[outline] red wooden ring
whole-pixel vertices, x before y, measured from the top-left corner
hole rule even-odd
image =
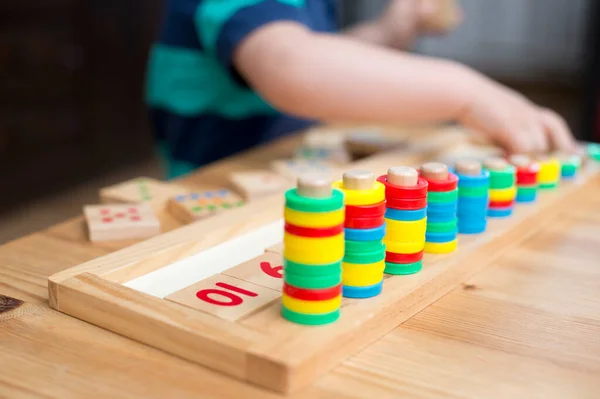
[[[458,176],[450,171],[448,174],[448,179],[443,181],[435,180],[427,180],[428,184],[428,191],[433,192],[442,192],[451,191],[457,188],[458,180]]]
[[[346,217],[344,227],[348,228],[357,229],[369,229],[378,227],[385,223],[385,213],[380,216],[368,218],[350,218]]]
[[[386,256],[385,261],[390,263],[403,264],[408,264],[417,262],[423,259],[423,249],[422,251],[410,254],[401,254],[390,252],[386,252]]]
[[[518,170],[516,176],[517,181],[516,179],[518,185],[532,185],[537,183],[537,176],[538,172],[537,171],[525,170],[520,170],[522,169]]]
[[[497,208],[509,208],[513,206],[515,201],[516,200],[510,200],[508,201],[490,201],[489,203],[489,207],[492,208],[496,209]]]
[[[289,296],[293,298],[301,300],[316,301],[321,301],[334,299],[342,294],[342,284],[330,288],[320,289],[307,289],[295,287],[288,284],[284,281],[283,288],[283,292]]]
[[[386,199],[390,198],[411,199],[417,199],[422,197],[426,197],[428,188],[428,182],[420,176],[416,185],[412,187],[403,187],[392,184],[387,181],[387,175],[383,175],[378,177],[377,181],[385,185],[385,191]]]
[[[424,198],[410,199],[405,199],[391,198],[386,201],[387,207],[391,209],[404,210],[413,210],[422,209],[427,206],[427,199],[425,196]]]
[[[339,234],[344,231],[344,224],[340,224],[335,226],[324,228],[314,228],[297,226],[286,222],[284,228],[286,233],[292,234],[298,236],[305,237],[320,238],[334,236]]]
[[[347,205],[345,208],[345,214],[346,218],[364,218],[377,217],[385,214],[386,206],[385,200],[375,204],[369,205],[360,206],[352,205]]]

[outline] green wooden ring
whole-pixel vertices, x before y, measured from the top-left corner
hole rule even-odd
[[[422,270],[423,261],[421,260],[416,262],[407,264],[401,264],[386,262],[384,272],[385,274],[398,275],[403,275],[414,274]]]
[[[355,264],[370,264],[380,262],[385,259],[386,253],[386,248],[384,244],[382,244],[381,248],[376,251],[360,253],[345,253],[344,255],[343,262]]]
[[[290,261],[284,258],[283,267],[284,265],[284,274],[286,271],[290,273],[308,277],[320,277],[324,275],[337,275],[341,274],[342,270],[342,261],[324,265],[307,265]]]
[[[488,195],[488,188],[487,186],[477,187],[460,187],[459,185],[458,192],[459,197],[483,197]]]
[[[360,252],[360,253],[377,251],[381,249],[384,245],[382,240],[364,241],[357,241],[345,240],[345,253],[349,253]]]
[[[314,326],[328,324],[333,322],[339,319],[341,312],[339,309],[333,312],[322,314],[304,314],[295,312],[288,309],[284,306],[282,306],[281,315],[286,319],[292,322],[299,324]]]
[[[296,188],[286,191],[285,196],[285,206],[293,210],[303,212],[312,212],[316,213],[323,212],[331,212],[344,208],[344,195],[342,191],[337,189],[332,189],[332,197],[320,199],[303,197],[297,194]]]
[[[438,233],[445,233],[452,232],[456,231],[458,222],[458,218],[454,218],[456,219],[450,221],[444,222],[435,222],[427,223],[426,230],[427,232]]]
[[[427,193],[427,199],[428,203],[448,203],[457,201],[459,192],[457,188],[453,190],[444,192],[431,192],[431,191]]]

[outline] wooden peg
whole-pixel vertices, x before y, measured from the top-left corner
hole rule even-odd
[[[387,176],[387,181],[391,184],[398,186],[405,187],[412,187],[417,185],[418,181],[418,174],[417,170],[411,167],[407,166],[396,166],[388,169]]]
[[[455,163],[455,168],[456,172],[462,175],[467,176],[479,176],[481,173],[482,167],[480,162],[473,160],[460,160]]]
[[[297,181],[297,192],[299,196],[310,198],[328,198],[332,196],[332,186],[331,188],[332,181],[326,175],[315,173],[309,173],[298,176]]]
[[[518,168],[526,168],[530,166],[532,162],[532,158],[527,155],[523,154],[514,154],[516,155],[511,155],[509,158],[509,162],[513,165]]]
[[[501,171],[507,168],[508,164],[508,163],[505,159],[498,157],[491,157],[485,159],[483,164],[486,169],[496,171]]]
[[[429,180],[438,181],[443,181],[448,179],[448,168],[446,164],[435,162],[429,162],[431,163],[426,163],[421,166],[420,170],[422,177]]]
[[[375,176],[372,172],[365,170],[352,170],[343,174],[343,188],[350,190],[367,190],[372,189],[375,180]]]

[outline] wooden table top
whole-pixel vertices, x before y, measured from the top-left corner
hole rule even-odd
[[[455,290],[372,345],[334,369],[312,386],[292,396],[300,398],[376,397],[448,398],[600,398],[600,204],[600,195],[573,198],[573,207],[557,215],[551,227],[531,237]],[[129,398],[271,398],[279,395],[253,387],[57,312],[48,307],[47,278],[52,274],[119,249],[114,245],[92,245],[86,240],[84,220],[80,217],[4,245],[0,249],[0,294],[4,295],[0,304],[0,398],[45,397],[49,398],[92,397]],[[235,169],[264,165],[266,159],[289,155],[298,143],[297,138],[290,138],[205,168],[183,180],[191,183],[218,184],[224,174]],[[600,182],[597,178],[596,183],[600,194]]]

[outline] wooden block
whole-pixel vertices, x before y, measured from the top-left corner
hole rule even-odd
[[[373,188],[374,183],[375,179],[375,175],[371,171],[365,170],[351,170],[343,174],[343,188],[350,190],[368,190]]]
[[[264,287],[270,288],[281,292],[283,288],[283,259],[282,255],[271,252],[264,252],[266,253],[225,271],[222,274],[229,276]]]
[[[266,248],[265,252],[270,252],[275,253],[281,255],[283,255],[284,247],[283,243],[280,243],[267,248]]]
[[[332,175],[333,173],[334,165],[330,162],[317,159],[292,159],[288,160],[276,160],[271,162],[270,165],[273,170],[280,175],[291,180],[295,180],[301,175],[312,173],[318,173]]]
[[[481,163],[475,160],[471,160],[465,159],[467,160],[458,160],[455,164],[455,168],[456,172],[464,176],[480,176],[482,169]]]
[[[207,279],[203,280],[170,295],[164,298],[173,302],[214,315],[222,319],[233,321],[271,304],[280,297],[280,293],[271,289],[225,275],[219,274]]]
[[[165,203],[169,198],[189,191],[184,187],[163,182],[151,178],[143,177],[139,177],[119,184],[104,188],[100,190],[100,201],[103,203],[140,203],[144,202],[161,203]]]
[[[405,166],[399,166],[388,169],[387,176],[387,181],[391,184],[398,186],[405,187],[412,187],[417,185],[418,181],[418,174],[417,170],[411,167]]]
[[[125,204],[121,205],[89,205],[84,207],[84,215],[87,222],[90,240],[94,242],[146,238],[160,234],[160,223],[154,212],[149,204]]]
[[[237,194],[227,189],[198,192],[194,192],[178,195],[169,199],[168,204],[168,211],[174,216],[185,223],[190,223],[229,209],[238,207],[244,204],[244,200]]]
[[[328,198],[332,196],[332,182],[329,177],[317,174],[309,174],[298,177],[297,182],[297,192],[299,196],[310,198]]]
[[[243,195],[246,200],[251,200],[267,196],[278,193],[282,193],[291,186],[289,181],[274,173],[266,171],[250,171],[246,172],[231,173],[230,178],[231,183],[237,191]]]
[[[422,175],[425,179],[437,181],[442,181],[447,180],[448,176],[448,169],[446,165],[442,163],[430,162],[431,163],[426,163],[421,166],[420,171]]]

